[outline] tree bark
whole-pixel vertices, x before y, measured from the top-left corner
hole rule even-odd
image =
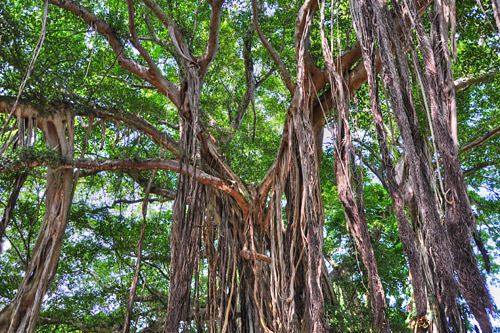
[[[420,134],[409,82],[410,75],[399,37],[390,37],[396,30],[395,25],[383,0],[372,1],[372,6],[377,25],[377,37],[380,47],[380,53],[382,65],[382,71],[384,82],[388,89],[392,106],[406,149],[406,153],[409,159],[411,176],[414,182],[417,201],[424,218],[425,246],[430,258],[431,270],[435,276],[433,289],[439,306],[442,329],[447,329],[449,323],[445,318],[450,318],[450,325],[457,328],[461,326],[456,302],[457,290],[451,264],[452,260],[447,236],[441,223],[437,204],[435,200],[435,194],[431,181],[431,170],[428,160],[423,139]],[[395,59],[393,59],[393,50],[395,50]]]
[[[389,323],[385,313],[386,306],[385,299],[385,293],[382,286],[373,249],[371,242],[365,215],[363,210],[364,206],[362,202],[362,198],[355,198],[353,185],[351,179],[351,140],[346,108],[338,107],[337,112],[339,113],[337,125],[337,136],[335,150],[335,166],[337,187],[338,193],[346,214],[347,223],[368,274],[368,278],[372,308],[374,313],[374,329],[383,332],[390,332]]]
[[[173,216],[171,236],[171,247],[172,255],[171,266],[172,276],[170,281],[169,298],[166,321],[165,332],[177,332],[182,322],[187,324],[190,307],[190,300],[191,282],[195,263],[199,261],[199,256],[201,235],[199,227],[202,223],[205,206],[205,190],[201,184],[186,175],[180,174],[178,179],[177,192],[173,208]],[[186,75],[181,95],[182,103],[179,113],[181,121],[181,146],[185,154],[181,162],[181,169],[183,164],[188,165],[199,162],[196,156],[200,148],[198,137],[200,129],[198,106],[202,83],[197,69],[187,63],[185,65]]]
[[[27,178],[28,174],[27,172],[18,172],[15,178],[15,181],[13,185],[13,189],[10,195],[0,223],[0,254],[2,251],[2,247],[1,247],[3,236],[7,227],[18,199],[19,193]]]
[[[28,269],[14,299],[0,312],[0,332],[34,332],[43,298],[49,287],[56,272],[63,238],[72,199],[73,177],[73,169],[55,170],[48,166],[47,171],[46,210]],[[51,119],[41,119],[37,120],[44,134],[47,147],[51,149],[57,149],[63,158],[73,158],[73,122],[71,113],[55,113]]]
[[[414,27],[424,59],[425,77],[424,87],[429,98],[432,120],[436,133],[436,137],[440,155],[442,159],[444,174],[444,193],[446,217],[445,221],[450,241],[454,245],[450,247],[453,255],[453,265],[458,277],[460,289],[472,312],[479,323],[483,332],[491,332],[492,328],[488,313],[494,309],[491,298],[479,270],[470,244],[471,232],[475,227],[475,218],[471,208],[467,191],[459,160],[456,133],[456,104],[450,53],[448,43],[449,18],[446,13],[454,17],[454,11],[450,12],[448,2],[435,1],[434,12],[431,28],[431,41],[429,38],[419,17],[415,13],[415,6],[410,6],[411,21]]]
[[[396,175],[386,138],[387,136],[378,94],[378,87],[375,62],[375,49],[371,27],[366,18],[374,16],[366,1],[351,1],[350,6],[354,24],[359,40],[362,46],[363,61],[367,72],[367,77],[370,93],[371,109],[376,131],[380,150],[382,157],[382,163],[386,173],[388,187],[392,202],[396,215],[401,243],[408,260],[416,310],[416,321],[421,328],[428,325],[428,320],[426,319],[427,305],[427,295],[424,277],[420,266],[416,244],[415,236],[410,226],[404,207],[403,193],[396,180]]]
[[[326,38],[324,28],[324,1],[321,13],[322,28],[321,32],[323,53],[327,70],[330,76],[330,80],[337,113],[337,127],[333,129],[336,136],[334,149],[337,190],[345,212],[348,228],[354,240],[368,274],[371,304],[374,316],[373,329],[384,333],[390,331],[389,322],[385,312],[386,307],[385,294],[380,278],[374,252],[372,246],[365,214],[362,193],[353,189],[351,166],[352,145],[349,122],[349,95],[346,91],[345,82],[342,76],[337,72],[336,65],[333,61],[333,57]],[[357,188],[362,188],[362,183],[357,179]]]

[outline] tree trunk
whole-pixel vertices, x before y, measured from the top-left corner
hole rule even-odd
[[[324,30],[324,1],[321,12],[321,27],[322,49],[332,88],[332,98],[337,111],[337,126],[334,132],[336,136],[334,150],[336,179],[338,194],[344,208],[348,227],[356,245],[368,274],[371,304],[374,315],[373,329],[382,332],[390,332],[389,322],[385,312],[386,307],[385,296],[378,270],[365,216],[362,190],[357,191],[357,199],[355,193],[352,182],[351,163],[352,146],[349,122],[349,98],[342,73],[337,72],[337,66],[334,62],[332,52],[329,47]],[[361,180],[357,179],[358,190],[362,188]]]
[[[424,88],[430,101],[430,109],[440,155],[443,163],[444,177],[444,193],[446,217],[445,221],[449,237],[452,244],[451,249],[453,256],[453,265],[458,277],[460,289],[472,312],[479,323],[483,332],[492,332],[492,327],[487,312],[493,310],[491,298],[479,270],[470,244],[471,232],[475,227],[475,218],[472,212],[458,156],[458,149],[456,137],[456,109],[455,92],[451,67],[451,58],[448,45],[448,29],[454,18],[455,13],[447,2],[435,1],[431,32],[432,45],[420,19],[415,13],[414,7],[410,6],[411,19],[416,31],[424,62],[425,73]],[[451,17],[446,17],[445,12],[449,12]]]
[[[0,332],[33,332],[35,329],[43,298],[49,287],[56,272],[63,238],[72,199],[73,169],[65,169],[59,170],[48,167],[47,172],[46,211],[27,271],[14,299],[0,313]],[[73,122],[71,114],[67,111],[67,114],[55,114],[49,119],[37,119],[44,134],[47,147],[51,149],[57,149],[63,158],[71,159],[73,155]]]
[[[390,154],[386,138],[387,136],[383,119],[378,93],[378,86],[376,74],[375,55],[375,49],[371,27],[367,22],[367,18],[374,16],[364,1],[359,2],[351,0],[350,5],[352,15],[355,28],[362,47],[363,58],[370,90],[371,109],[376,131],[383,164],[386,174],[389,191],[391,197],[397,220],[401,243],[408,260],[416,310],[416,323],[420,330],[425,329],[428,325],[428,320],[426,319],[427,305],[427,295],[424,277],[420,266],[416,244],[415,236],[411,228],[405,212],[404,205],[403,193],[396,180],[396,174]]]
[[[178,179],[177,192],[173,207],[171,239],[171,266],[172,276],[170,281],[169,296],[165,332],[177,332],[182,322],[187,326],[190,309],[190,298],[191,284],[195,263],[199,262],[201,233],[199,227],[202,223],[206,202],[206,193],[203,185],[186,175],[179,174]],[[181,135],[180,141],[184,156],[181,162],[186,165],[199,163],[197,156],[200,149],[198,137],[199,131],[199,121],[198,106],[201,89],[200,78],[196,68],[187,63],[185,67],[186,72],[182,90],[182,103],[179,113],[180,117]]]
[[[346,213],[347,223],[368,274],[368,278],[371,303],[374,314],[374,329],[381,332],[390,332],[389,323],[385,313],[386,304],[385,301],[385,295],[379,275],[376,261],[368,230],[362,197],[355,198],[353,185],[351,181],[351,140],[346,108],[340,106],[338,102],[337,112],[339,113],[337,127],[337,135],[335,151],[335,162],[336,178],[338,194]]]
[[[399,36],[393,36],[397,29],[387,8],[384,1],[372,1],[373,12],[377,23],[377,38],[379,43],[382,66],[382,75],[384,82],[388,89],[392,106],[406,149],[406,153],[409,159],[411,177],[414,182],[415,193],[419,208],[422,212],[424,224],[423,228],[425,235],[425,247],[430,259],[429,264],[435,278],[433,287],[440,314],[442,329],[447,330],[448,324],[458,330],[461,325],[456,301],[457,295],[457,290],[453,272],[449,241],[441,222],[433,186],[431,182],[431,170],[426,153],[424,141],[420,134],[409,81],[410,75],[405,53],[402,48]],[[395,53],[395,59],[393,59],[393,49]]]

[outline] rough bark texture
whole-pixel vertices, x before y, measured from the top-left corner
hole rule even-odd
[[[422,210],[424,218],[425,246],[430,255],[431,270],[435,276],[433,289],[439,306],[443,330],[448,328],[446,317],[449,317],[453,327],[461,327],[456,303],[457,291],[451,264],[451,257],[448,240],[444,229],[441,223],[433,188],[431,181],[431,170],[426,154],[424,141],[420,134],[409,81],[410,76],[399,38],[391,38],[391,32],[397,31],[384,1],[373,1],[372,6],[377,22],[377,38],[380,45],[383,79],[388,89],[395,116],[403,138],[410,163],[411,176],[415,184],[418,207]],[[392,54],[393,46],[396,52],[394,60]]]
[[[351,140],[346,107],[340,107],[337,109],[338,115],[338,121],[336,130],[335,164],[336,178],[338,193],[346,214],[349,229],[355,241],[357,248],[360,253],[364,265],[367,270],[372,306],[374,313],[374,329],[383,332],[390,332],[389,323],[385,313],[386,304],[385,301],[385,293],[381,283],[366,220],[364,212],[364,206],[361,198],[354,195],[355,191],[353,187],[351,169],[352,160],[351,155]],[[336,104],[339,106],[341,101]]]
[[[190,310],[190,297],[191,285],[195,264],[199,261],[200,241],[201,234],[198,226],[202,224],[205,207],[205,191],[202,184],[185,175],[179,175],[176,198],[174,202],[171,241],[172,258],[171,263],[172,276],[170,281],[169,296],[165,332],[177,332],[182,322],[187,323]],[[198,106],[201,88],[200,74],[192,64],[185,62],[186,75],[181,94],[182,105],[179,111],[181,119],[181,148],[185,152],[185,156],[181,162],[186,165],[198,163],[196,156],[200,148],[198,137],[200,127]]]
[[[427,306],[427,295],[423,273],[420,266],[416,244],[415,236],[411,228],[405,212],[403,195],[402,190],[396,180],[396,174],[393,163],[386,140],[387,136],[378,94],[378,86],[376,74],[375,57],[375,50],[372,29],[367,19],[374,16],[367,1],[350,1],[351,12],[359,40],[362,46],[363,59],[367,74],[367,78],[370,91],[371,109],[376,131],[384,168],[386,172],[387,182],[397,220],[400,238],[403,248],[408,260],[416,310],[416,322],[421,330],[429,325],[426,318]]]
[[[37,322],[42,300],[49,287],[56,272],[63,237],[66,226],[69,210],[72,199],[73,173],[72,169],[55,170],[48,166],[47,172],[46,211],[28,268],[14,298],[0,313],[0,332],[34,332]],[[73,157],[73,125],[72,114],[58,111],[48,119],[38,119],[38,123],[44,134],[47,147],[58,150],[62,157],[70,159]]]
[[[492,5],[494,13],[495,20],[499,33],[500,31],[500,1],[498,0],[492,0]]]
[[[16,205],[19,194],[21,189],[25,182],[27,178],[28,174],[27,172],[18,172],[15,178],[14,183],[12,187],[13,188],[10,195],[0,223],[0,244],[2,243],[3,236],[7,227],[13,211]],[[2,251],[1,244],[0,246],[0,254]]]
[[[337,126],[334,132],[336,139],[334,148],[336,181],[338,193],[346,214],[348,227],[354,239],[356,245],[368,274],[371,304],[374,315],[373,329],[382,332],[389,332],[390,328],[388,319],[385,313],[386,306],[384,289],[381,282],[365,216],[363,199],[361,191],[356,191],[355,185],[362,186],[360,182],[353,184],[352,177],[356,181],[351,170],[352,162],[352,145],[349,121],[349,98],[343,77],[337,72],[331,51],[328,45],[323,27],[324,21],[324,6],[322,6],[322,47],[326,65],[330,78],[337,114]]]
[[[475,218],[472,212],[464,180],[459,161],[456,134],[456,105],[450,52],[448,46],[448,34],[449,26],[453,24],[454,10],[452,2],[438,0],[434,2],[434,18],[432,22],[430,39],[425,31],[421,20],[416,13],[415,6],[410,6],[411,21],[417,32],[417,36],[424,61],[425,75],[426,79],[424,85],[430,104],[433,125],[436,130],[436,138],[443,165],[444,177],[444,194],[446,216],[445,220],[449,237],[452,244],[451,249],[453,256],[453,265],[458,277],[460,289],[472,312],[479,323],[483,332],[491,332],[492,328],[488,315],[488,311],[492,311],[493,307],[490,296],[479,270],[471,248],[471,230],[475,230]]]

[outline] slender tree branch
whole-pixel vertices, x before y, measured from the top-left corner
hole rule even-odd
[[[117,57],[120,66],[141,78],[147,81],[157,88],[160,92],[166,96],[178,107],[180,104],[178,88],[171,82],[155,71],[137,63],[137,62],[128,57],[124,46],[118,35],[111,27],[111,26],[102,20],[86,8],[70,0],[50,0],[50,3],[67,10],[84,20],[89,26],[96,30],[106,39]]]
[[[285,85],[292,95],[293,95],[295,87],[291,77],[286,68],[286,67],[281,58],[278,54],[274,49],[262,31],[258,21],[258,13],[256,0],[252,0],[252,6],[253,14],[252,21],[258,35],[264,46],[267,50],[271,56],[271,57],[278,68]]]
[[[244,196],[239,188],[234,188],[233,184],[229,185],[224,180],[208,174],[190,165],[183,164],[176,160],[158,159],[148,159],[144,160],[132,159],[102,160],[76,159],[70,161],[50,162],[45,160],[33,159],[21,162],[17,161],[13,162],[7,162],[0,166],[0,174],[4,174],[22,170],[26,168],[45,167],[53,167],[61,169],[71,169],[75,168],[97,170],[153,170],[158,169],[171,171],[192,177],[203,184],[222,191],[228,194],[236,200],[243,212],[248,212],[248,204]]]
[[[484,135],[482,137],[478,138],[467,144],[461,148],[460,149],[461,152],[466,152],[482,144],[487,141],[487,140],[500,133],[500,125],[489,131]]]
[[[138,51],[142,57],[146,60],[150,68],[156,75],[161,76],[155,62],[144,48],[140,42],[138,37],[137,32],[135,21],[135,11],[134,6],[132,0],[127,0],[128,12],[128,20],[129,30],[131,34],[131,38],[130,39],[133,45]]]
[[[1,245],[3,236],[6,229],[10,220],[12,213],[16,205],[18,198],[20,192],[27,178],[28,174],[27,172],[22,172],[15,175],[15,181],[13,185],[13,188],[7,202],[7,205],[4,210],[3,215],[0,221],[0,253],[2,253]]]
[[[251,25],[243,38],[243,57],[245,70],[246,84],[247,88],[239,103],[236,113],[233,118],[230,125],[230,136],[227,138],[230,139],[232,134],[240,127],[245,114],[250,102],[254,99],[255,95],[256,83],[253,71],[254,67],[251,52],[253,41],[254,29]]]
[[[150,193],[162,196],[168,200],[174,200],[176,195],[176,192],[172,190],[163,187],[159,185],[154,182],[151,186],[150,191]],[[137,183],[143,187],[147,186],[149,180],[146,177],[142,176],[138,170],[126,170],[125,172]]]
[[[144,4],[152,10],[157,17],[164,25],[168,29],[169,35],[174,46],[175,52],[179,56],[189,63],[197,63],[190,53],[189,46],[185,43],[184,37],[182,33],[176,24],[175,21],[168,17],[158,4],[153,0],[143,0]]]
[[[490,161],[479,163],[471,168],[468,169],[464,171],[464,176],[468,176],[466,177],[472,176],[477,172],[484,168],[488,167],[489,166],[499,166],[500,164],[500,160],[496,160],[494,161]]]
[[[199,60],[200,70],[200,75],[203,79],[207,71],[208,67],[217,52],[219,44],[219,30],[220,26],[221,10],[224,0],[213,0],[209,1],[211,8],[211,15],[209,33],[209,37],[205,53],[201,57]]]
[[[460,78],[454,81],[455,91],[459,92],[465,90],[471,86],[479,83],[483,83],[491,81],[498,77],[500,74],[500,69],[493,69],[487,72],[483,72]]]
[[[132,83],[120,77],[111,75],[108,75],[108,77],[125,83],[129,86],[142,89],[154,90],[157,89],[153,86],[149,85]]]

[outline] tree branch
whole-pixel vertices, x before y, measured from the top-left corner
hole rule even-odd
[[[219,44],[219,30],[220,26],[221,10],[224,0],[213,0],[209,2],[212,9],[209,32],[209,37],[205,53],[201,57],[199,60],[200,70],[200,75],[203,79],[207,71],[208,67],[217,52]]]
[[[162,196],[163,197],[168,200],[174,200],[176,195],[176,192],[172,190],[164,188],[153,182],[150,189],[150,193]],[[145,187],[148,185],[149,179],[146,178],[142,176],[138,170],[126,170],[125,172],[137,183],[143,187]]]
[[[480,163],[476,165],[471,168],[464,171],[464,176],[471,176],[473,175],[480,170],[489,166],[496,166],[500,165],[500,160],[495,160],[497,161],[489,161]]]
[[[460,148],[460,152],[466,152],[472,149],[473,148],[478,146],[482,144],[492,137],[500,133],[500,125],[491,130],[481,137],[476,139],[471,142]]]
[[[500,75],[500,69],[492,69],[492,70],[475,74],[460,78],[454,81],[455,91],[459,92],[465,90],[471,86],[475,84],[488,82],[493,80]]]
[[[108,75],[108,77],[122,82],[128,85],[129,86],[142,89],[155,90],[156,88],[150,85],[132,83],[120,77],[112,75]]]
[[[130,40],[133,46],[137,49],[140,54],[146,61],[150,67],[150,68],[157,76],[161,76],[156,64],[148,53],[144,48],[140,42],[138,37],[137,32],[135,21],[135,12],[132,0],[127,0],[128,12],[128,20],[129,30],[131,34]]]
[[[151,69],[139,64],[127,56],[125,48],[118,35],[108,24],[84,7],[70,0],[50,0],[50,3],[69,11],[82,19],[91,27],[96,30],[106,39],[117,57],[120,66],[141,78],[147,81],[157,88],[160,92],[166,96],[178,107],[180,106],[180,97],[179,89],[171,82]]]
[[[342,73],[348,70],[348,74],[344,76],[347,78],[348,90],[351,95],[367,81],[367,74],[362,60],[361,47],[360,43],[357,40],[349,49],[344,51],[340,56],[336,58],[334,62],[337,67],[337,72]],[[315,132],[322,129],[325,123],[324,110],[330,110],[332,106],[332,95],[330,90],[328,88],[316,102],[313,115],[314,119],[313,125]],[[434,0],[416,0],[416,4],[418,9],[418,14],[421,15],[426,11],[433,1]],[[377,68],[377,72],[381,70],[381,64],[378,52],[375,57],[375,64]],[[355,63],[356,65],[354,68],[350,69]],[[361,59],[361,60],[357,65],[356,63]]]
[[[252,0],[252,6],[253,14],[252,21],[258,35],[264,46],[271,56],[271,57],[278,68],[285,85],[292,95],[293,95],[295,87],[291,77],[286,68],[281,58],[274,49],[262,31],[258,21],[258,14],[256,0]]]
[[[189,46],[185,42],[184,37],[182,33],[176,24],[174,20],[170,19],[157,3],[153,0],[143,0],[144,4],[151,9],[156,16],[164,25],[167,29],[170,37],[174,46],[175,52],[183,59],[189,63],[196,63],[189,50]]]
[[[92,116],[105,119],[108,118],[125,123],[129,127],[134,128],[150,137],[156,143],[171,152],[174,156],[178,156],[182,154],[179,150],[178,143],[165,133],[161,131],[145,119],[133,113],[129,113],[114,109],[95,105],[82,105],[66,103],[53,103],[43,108],[69,108],[74,114],[82,116]],[[19,112],[22,118],[32,117],[39,117],[38,107],[30,103],[21,101],[16,108],[16,116]],[[0,112],[10,112],[13,103],[15,99],[10,97],[0,96]],[[79,95],[73,94],[72,98],[80,99]]]
[[[56,162],[36,159],[29,159],[31,160],[7,162],[0,165],[0,174],[5,174],[17,171],[21,171],[26,168],[45,167],[51,167],[61,169],[72,169],[77,168],[81,169],[102,170],[106,170],[110,171],[117,170],[153,170],[158,169],[171,171],[192,177],[203,184],[225,192],[235,199],[244,213],[248,212],[248,204],[246,200],[239,189],[227,184],[224,180],[206,173],[196,168],[191,165],[183,164],[176,160],[168,159],[144,159],[146,160],[130,159],[102,160],[78,159]]]
[[[318,91],[322,90],[327,82],[329,82],[329,76],[316,65],[315,61],[310,52],[310,29],[306,29],[308,20],[312,20],[312,18],[319,5],[319,1],[315,0],[306,0],[301,7],[297,16],[295,24],[294,39],[296,54],[296,61],[298,64],[300,51],[303,47],[304,53],[304,65],[307,70],[307,74],[312,80],[315,90]],[[303,36],[305,32],[308,36]]]

